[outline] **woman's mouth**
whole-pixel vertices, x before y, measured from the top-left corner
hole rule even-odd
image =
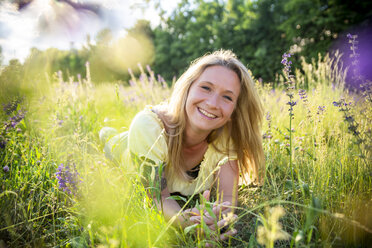
[[[202,109],[198,107],[199,108],[197,108],[200,113],[205,116],[211,119],[217,118],[217,116],[211,113],[207,112],[207,111]]]

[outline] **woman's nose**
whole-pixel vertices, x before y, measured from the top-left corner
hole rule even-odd
[[[218,106],[218,96],[215,94],[211,95],[210,95],[207,100],[206,102],[208,106],[208,107],[213,108],[217,108]]]

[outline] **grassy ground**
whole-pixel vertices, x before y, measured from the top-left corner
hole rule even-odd
[[[142,186],[138,182],[136,173],[124,162],[119,164],[106,160],[97,134],[103,126],[111,126],[120,131],[127,130],[134,115],[146,105],[164,101],[170,94],[171,90],[156,80],[153,72],[144,70],[141,79],[132,78],[132,86],[123,86],[120,82],[107,84],[93,85],[89,78],[76,82],[72,79],[67,83],[57,76],[35,87],[19,88],[21,97],[12,97],[1,113],[2,126],[0,141],[0,159],[2,167],[0,173],[0,247],[203,247],[206,241],[193,235],[174,228],[152,207]],[[221,247],[366,247],[372,243],[372,208],[371,134],[370,123],[372,116],[371,101],[359,94],[353,94],[344,89],[344,71],[336,66],[336,61],[326,57],[311,64],[303,63],[296,72],[296,88],[290,90],[296,103],[290,111],[288,92],[283,85],[273,86],[256,84],[265,108],[265,120],[263,124],[264,147],[266,159],[266,171],[265,184],[260,187],[242,185],[239,191],[238,221],[235,226],[239,232],[227,242],[215,244]],[[293,118],[290,123],[290,112]]]

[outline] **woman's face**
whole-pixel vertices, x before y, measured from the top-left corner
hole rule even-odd
[[[191,128],[194,132],[201,133],[208,133],[215,129],[222,127],[230,118],[235,108],[240,92],[240,81],[238,75],[233,71],[224,66],[215,65],[206,68],[199,78],[194,81],[189,90],[189,93],[186,102],[187,128]]]

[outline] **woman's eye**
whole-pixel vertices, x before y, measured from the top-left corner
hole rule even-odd
[[[205,90],[210,91],[210,87],[206,86],[201,86],[201,88]]]
[[[230,101],[233,101],[231,97],[229,96],[224,96],[224,98]]]

